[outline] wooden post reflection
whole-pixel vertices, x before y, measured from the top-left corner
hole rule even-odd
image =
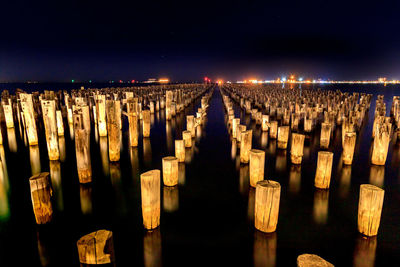
[[[272,233],[265,233],[258,231],[254,231],[253,257],[254,265],[256,267],[276,267],[276,257],[277,241],[277,237],[276,232]]]
[[[296,194],[300,192],[301,182],[301,165],[291,165],[290,169],[289,180],[289,192]]]
[[[162,265],[162,246],[160,229],[156,229],[152,231],[147,231],[144,235],[143,245],[144,257],[144,266],[147,267],[161,267]]]
[[[373,267],[375,266],[375,262],[377,243],[377,237],[369,237],[361,236],[361,235],[357,237],[354,252],[354,257],[353,266],[356,267]]]
[[[178,186],[164,186],[163,189],[163,205],[164,211],[169,212],[174,212],[178,210],[179,206],[179,193]]]
[[[81,210],[82,214],[87,215],[91,214],[93,209],[92,204],[92,188],[90,185],[86,184],[80,184],[80,202]]]
[[[327,190],[316,189],[314,193],[313,215],[313,216],[315,223],[320,224],[326,224],[328,218],[329,198],[329,191]]]
[[[31,171],[32,175],[40,174],[41,170],[40,155],[39,150],[39,146],[37,145],[35,146],[31,146],[29,147],[30,157]]]

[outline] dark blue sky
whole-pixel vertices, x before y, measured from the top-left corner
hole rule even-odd
[[[2,13],[0,17],[0,81],[23,81],[28,80],[49,81],[92,80],[96,81],[115,80],[142,80],[151,77],[167,76],[176,81],[201,80],[204,76],[234,80],[252,77],[263,78],[272,78],[289,73],[297,73],[304,77],[342,79],[371,79],[380,76],[400,79],[400,15],[400,1],[310,1],[139,1],[54,1],[17,1],[2,3]]]

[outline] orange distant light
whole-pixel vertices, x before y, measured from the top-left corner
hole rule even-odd
[[[158,81],[161,83],[168,83],[169,81],[169,79],[167,78],[160,78]]]

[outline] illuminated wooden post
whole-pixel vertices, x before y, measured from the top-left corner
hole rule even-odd
[[[107,136],[107,130],[106,111],[106,102],[105,95],[97,95],[98,98],[96,102],[97,114],[97,118],[98,126],[99,136]]]
[[[121,120],[117,116],[118,112],[117,109],[120,109],[120,103],[119,101],[111,100],[107,100],[106,104],[107,110],[107,130],[108,134],[109,156],[109,160],[112,161],[119,161],[120,157],[120,149],[121,135],[120,124]]]
[[[269,136],[271,139],[275,139],[277,138],[278,126],[278,122],[276,121],[271,121],[270,124],[269,132]]]
[[[320,147],[324,149],[328,149],[330,143],[331,131],[331,127],[330,123],[322,123],[321,126],[320,143]]]
[[[138,127],[138,119],[136,113],[130,112],[128,116],[129,124],[129,132],[130,142],[130,146],[135,147],[139,146],[138,145],[139,130]]]
[[[143,137],[150,137],[150,117],[151,115],[150,110],[143,110],[142,113],[143,119],[142,123]]]
[[[297,267],[333,267],[335,266],[322,258],[316,255],[312,254],[303,254],[297,257]]]
[[[232,120],[232,136],[235,140],[237,137],[237,128],[240,123],[240,118],[236,118]]]
[[[57,130],[58,136],[64,136],[64,127],[62,114],[61,110],[56,110],[56,114]]]
[[[373,143],[373,148],[371,162],[375,165],[385,165],[385,164],[387,157],[390,140],[390,131],[386,125],[380,125],[377,129],[375,135],[375,137]]]
[[[89,133],[83,127],[83,121],[82,114],[74,114],[73,117],[74,122],[75,144],[76,153],[77,167],[79,182],[83,184],[84,183],[88,183],[92,181],[92,172],[91,165],[90,152]]]
[[[264,180],[264,174],[265,156],[265,152],[261,150],[253,149],[251,149],[250,152],[249,177],[250,175],[250,184],[252,187],[256,187],[257,183],[258,182]]]
[[[237,141],[240,143],[242,139],[242,133],[246,131],[246,125],[238,125],[237,134]]]
[[[8,128],[13,128],[14,126],[13,112],[12,103],[8,103],[10,104],[3,104],[3,108],[5,119],[7,129]]]
[[[164,185],[169,186],[174,186],[178,184],[178,158],[170,156],[166,157],[163,157],[162,160],[163,177],[163,181]]]
[[[98,230],[82,237],[77,241],[77,245],[80,264],[84,264],[97,265],[114,263],[115,261],[114,254],[113,235],[111,231],[105,230]]]
[[[186,148],[188,148],[192,147],[192,136],[190,131],[183,131],[182,134],[184,142]]]
[[[354,151],[356,142],[356,137],[357,137],[355,132],[347,132],[344,137],[343,148],[343,152],[342,156],[343,162],[345,165],[351,165],[353,160]]]
[[[287,147],[288,140],[289,136],[289,132],[290,128],[289,126],[282,126],[278,128],[278,140],[277,138],[278,144],[278,148],[281,149],[286,149]]]
[[[185,149],[184,140],[175,140],[175,155],[179,162],[184,162],[185,160]]]
[[[189,115],[186,117],[187,123],[187,130],[191,132],[191,136],[194,137],[195,137],[196,132],[195,131],[195,119],[193,115]]]
[[[312,131],[312,119],[310,118],[304,118],[304,132],[309,133]]]
[[[291,162],[294,164],[301,164],[303,155],[304,143],[305,136],[301,134],[293,133],[292,134],[291,153]]]
[[[59,156],[58,135],[56,120],[55,113],[55,101],[53,100],[42,100],[43,120],[45,128],[45,131],[47,147],[49,158],[51,160],[59,160]]]
[[[257,183],[255,195],[255,228],[263,232],[270,233],[275,232],[278,221],[279,211],[279,207],[281,188],[280,184],[278,182],[270,180],[264,180]]]
[[[262,115],[262,129],[263,133],[264,131],[268,131],[269,125],[269,115]]]
[[[154,229],[158,227],[160,223],[160,170],[152,170],[141,174],[141,192],[142,208],[143,224],[146,229],[150,230]]]
[[[26,131],[28,137],[29,145],[37,145],[38,143],[38,138],[37,134],[36,123],[34,115],[34,111],[32,99],[32,95],[30,94],[20,94],[21,100],[21,105],[23,112],[24,116],[24,120]]]
[[[52,190],[49,179],[49,172],[45,172],[32,176],[29,180],[30,184],[31,198],[34,212],[37,224],[46,224],[52,220],[53,210],[51,200]]]
[[[315,176],[315,187],[322,189],[327,189],[329,188],[331,176],[333,159],[333,153],[331,152],[323,151],[319,151],[318,153],[318,157],[317,168]]]
[[[252,145],[252,130],[248,130],[241,133],[240,153],[240,162],[243,163],[248,163],[249,161],[249,156]]]
[[[358,229],[361,234],[368,236],[376,236],[379,228],[385,191],[382,189],[376,186],[368,184],[361,184],[360,187],[360,191],[358,211]]]

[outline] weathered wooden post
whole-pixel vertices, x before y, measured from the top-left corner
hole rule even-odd
[[[289,136],[289,132],[290,128],[289,126],[282,126],[278,128],[278,139],[277,141],[279,150],[280,149],[286,149],[287,147],[288,140]]]
[[[107,136],[107,130],[106,111],[106,100],[105,95],[97,95],[96,107],[97,109],[97,118],[98,126],[99,136],[104,137],[102,136]]]
[[[318,153],[318,157],[317,168],[315,176],[315,187],[322,189],[327,189],[329,188],[331,176],[333,159],[333,153],[331,152],[323,151],[319,151]]]
[[[64,127],[62,114],[61,110],[56,110],[56,114],[57,130],[58,136],[64,136]]]
[[[91,165],[89,135],[88,131],[83,128],[83,119],[81,114],[74,114],[73,117],[74,124],[76,157],[77,163],[77,168],[79,180],[80,183],[88,183],[92,181],[92,170]]]
[[[138,118],[136,114],[137,113],[130,112],[128,116],[129,124],[129,132],[130,142],[130,146],[135,147],[139,146],[138,145],[139,132],[138,125]]]
[[[316,255],[312,254],[303,254],[297,257],[297,267],[333,267],[335,266],[322,258]]]
[[[114,254],[113,235],[111,231],[105,230],[99,230],[81,237],[77,242],[77,246],[78,250],[79,260],[81,264],[97,265],[106,264],[110,264],[115,262]]]
[[[115,100],[106,100],[107,120],[107,131],[108,135],[109,157],[109,161],[120,161],[120,151],[121,133],[120,126],[121,120],[116,116],[121,112],[117,111],[120,109],[120,102]]]
[[[178,158],[179,163],[180,162],[184,162],[185,160],[185,151],[184,140],[175,140],[175,157]]]
[[[32,145],[37,145],[38,143],[38,139],[36,127],[36,123],[34,115],[35,114],[33,106],[32,98],[32,94],[20,94],[21,101],[21,105],[23,112],[23,120],[28,138],[29,143],[30,147]]]
[[[303,155],[304,144],[305,136],[301,134],[293,133],[292,134],[291,153],[291,162],[294,164],[301,164]]]
[[[170,157],[163,157],[162,159],[163,179],[164,185],[169,186],[174,186],[178,184],[178,158],[169,156]]]
[[[142,111],[143,121],[143,126],[142,124],[143,130],[143,137],[150,137],[150,119],[151,113],[150,115],[150,110],[144,110]]]
[[[371,160],[372,164],[377,165],[385,165],[386,160],[388,152],[388,149],[390,141],[390,131],[387,127],[386,125],[380,125],[377,129],[375,135],[375,137],[373,143],[372,159]]]
[[[32,176],[29,180],[30,185],[31,197],[33,208],[37,224],[46,224],[52,220],[53,210],[51,201],[52,191],[51,185],[49,179],[49,172],[45,172],[41,173]]]
[[[265,156],[265,152],[261,150],[255,149],[251,149],[250,152],[250,158],[249,156],[250,161],[249,168],[250,184],[252,187],[256,187],[257,183],[258,182],[264,180],[264,174]]]
[[[195,137],[196,133],[195,128],[195,119],[193,115],[189,115],[186,117],[187,123],[187,130],[191,132],[191,136],[194,137]]]
[[[345,165],[351,165],[353,160],[354,151],[357,137],[355,132],[349,132],[345,134],[343,144],[343,152],[342,156],[343,162]]]
[[[192,136],[190,131],[183,131],[182,134],[184,142],[185,147],[188,148],[192,147]]]
[[[141,174],[141,192],[142,208],[143,224],[146,230],[150,230],[154,229],[158,227],[160,223],[160,170],[152,170]]]
[[[328,149],[329,147],[331,135],[331,127],[330,123],[322,123],[321,126],[320,143],[320,147],[324,149]]]
[[[371,237],[372,236],[376,236],[379,228],[382,210],[384,199],[384,190],[376,186],[368,184],[361,184],[360,187],[360,193],[358,211],[358,229],[361,234]]]
[[[269,125],[270,126],[269,129],[269,136],[271,139],[275,139],[277,138],[278,126],[278,122],[276,121],[271,121]]]
[[[264,180],[257,183],[256,189],[255,200],[255,228],[263,232],[270,233],[275,231],[278,222],[280,197],[281,187],[279,183],[275,181],[269,180]]]
[[[268,131],[269,125],[269,115],[262,115],[262,131],[264,132]]]
[[[240,153],[240,162],[243,163],[248,163],[249,161],[249,156],[252,145],[252,130],[248,130],[241,133]]]

